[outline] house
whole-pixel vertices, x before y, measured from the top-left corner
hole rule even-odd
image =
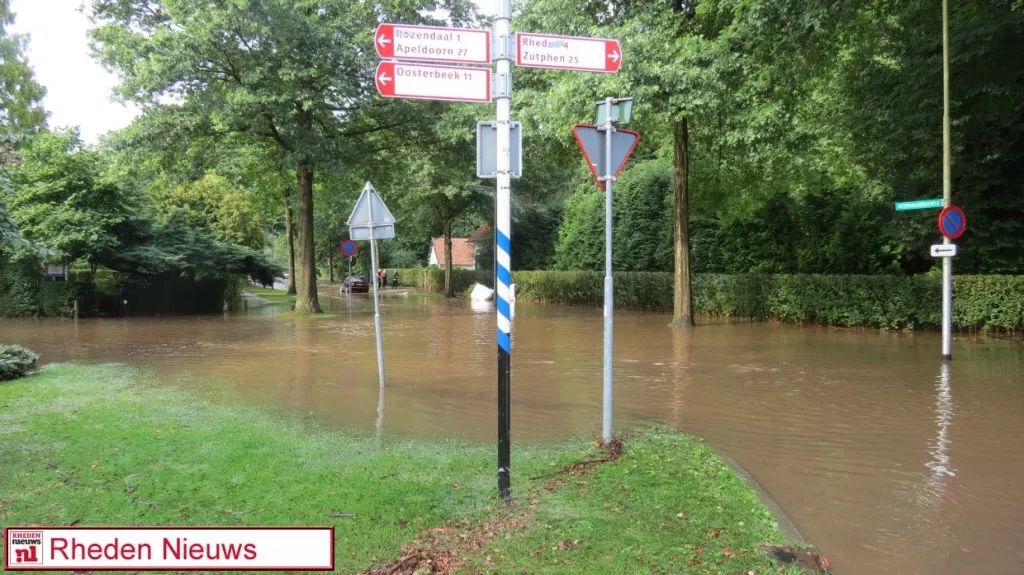
[[[490,225],[484,224],[478,228],[467,238],[452,238],[453,267],[458,268],[472,270],[476,269],[476,260],[485,243],[493,241],[489,236],[491,229]],[[445,267],[444,250],[444,238],[432,238],[432,245],[428,259],[428,265],[437,265],[441,267]]]
[[[492,230],[490,226],[486,224],[483,224],[466,240],[473,244],[474,257],[474,261],[479,260],[479,255],[484,247],[485,248],[487,244],[493,243],[494,240],[491,234]]]
[[[473,244],[468,241],[468,238],[452,238],[452,258],[453,268],[472,270],[475,269],[475,256]],[[445,257],[445,242],[443,237],[438,238],[433,238],[428,260],[428,265],[436,265],[443,268],[447,266],[447,261]]]

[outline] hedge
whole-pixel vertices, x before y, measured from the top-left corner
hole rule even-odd
[[[757,275],[696,274],[694,278],[693,295],[695,312],[705,315],[853,327],[862,326],[891,329],[934,328],[941,322],[941,290],[939,278],[930,276],[862,275]],[[1024,330],[1024,276],[990,276],[954,276],[954,324],[958,329],[1011,332]],[[517,299],[581,305],[601,305],[603,301],[603,274],[595,272],[514,271]],[[627,272],[615,274],[616,308],[672,312],[673,276],[668,273]]]
[[[444,269],[436,267],[416,268],[397,269],[399,276],[399,285],[407,287],[412,287],[429,291],[438,292],[444,292]],[[482,283],[489,286],[493,283],[491,270],[474,270],[452,269],[452,277],[454,292],[461,295],[475,283]],[[395,269],[388,269],[389,281]]]

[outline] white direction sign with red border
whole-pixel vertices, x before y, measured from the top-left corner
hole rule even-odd
[[[492,99],[491,82],[491,72],[490,68],[444,66],[416,64],[407,64],[399,62],[380,62],[375,73],[375,81],[378,92],[386,97],[489,103]]]
[[[516,62],[518,66],[528,67],[616,73],[620,69],[622,58],[621,46],[617,40],[524,33],[516,33]]]
[[[408,25],[386,23],[378,26],[374,34],[375,49],[381,58],[405,60],[489,64],[491,63],[491,52],[490,31],[480,30]]]

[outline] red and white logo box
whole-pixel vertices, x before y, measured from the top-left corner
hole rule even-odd
[[[169,570],[256,571],[266,570],[285,571],[334,571],[334,527],[4,527],[4,569],[10,571],[99,570],[121,570],[144,571]]]

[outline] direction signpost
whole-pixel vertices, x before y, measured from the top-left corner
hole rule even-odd
[[[511,0],[498,0],[492,38],[490,31],[384,23],[379,25],[373,35],[374,47],[380,57],[390,60],[379,63],[375,75],[375,86],[383,97],[486,103],[495,101],[497,118],[493,126],[478,126],[478,147],[478,177],[495,177],[495,252],[498,377],[498,488],[501,499],[510,497],[511,253],[511,178],[521,176],[521,126],[511,121],[512,63],[523,67],[616,73],[622,65],[622,50],[618,40],[528,33],[512,34],[510,26],[512,11]],[[608,117],[605,154],[592,154],[591,169],[610,199],[612,183],[638,139],[637,133],[612,128],[616,118]],[[606,365],[606,436],[610,427],[610,371]],[[407,61],[471,64],[484,64],[488,67],[462,67],[411,63]],[[594,137],[585,128],[600,129],[589,125],[576,134],[582,147]],[[495,156],[493,164],[479,156],[484,153]],[[514,131],[517,138],[518,149],[511,141]],[[383,386],[383,363],[380,359],[381,381]],[[606,312],[610,320],[611,308],[607,306]],[[493,75],[489,65],[495,63]]]
[[[383,58],[400,60],[482,64],[491,65],[491,39],[490,32],[486,30],[464,29],[394,24],[384,23],[375,30],[375,48],[379,56]]]
[[[491,71],[485,68],[411,64],[392,62],[382,62],[378,64],[375,76],[375,83],[378,91],[382,96],[389,97],[486,103],[491,101]]]
[[[613,39],[602,39],[540,34],[516,33],[516,65],[523,67],[616,73],[621,68],[622,52],[619,42]]]

